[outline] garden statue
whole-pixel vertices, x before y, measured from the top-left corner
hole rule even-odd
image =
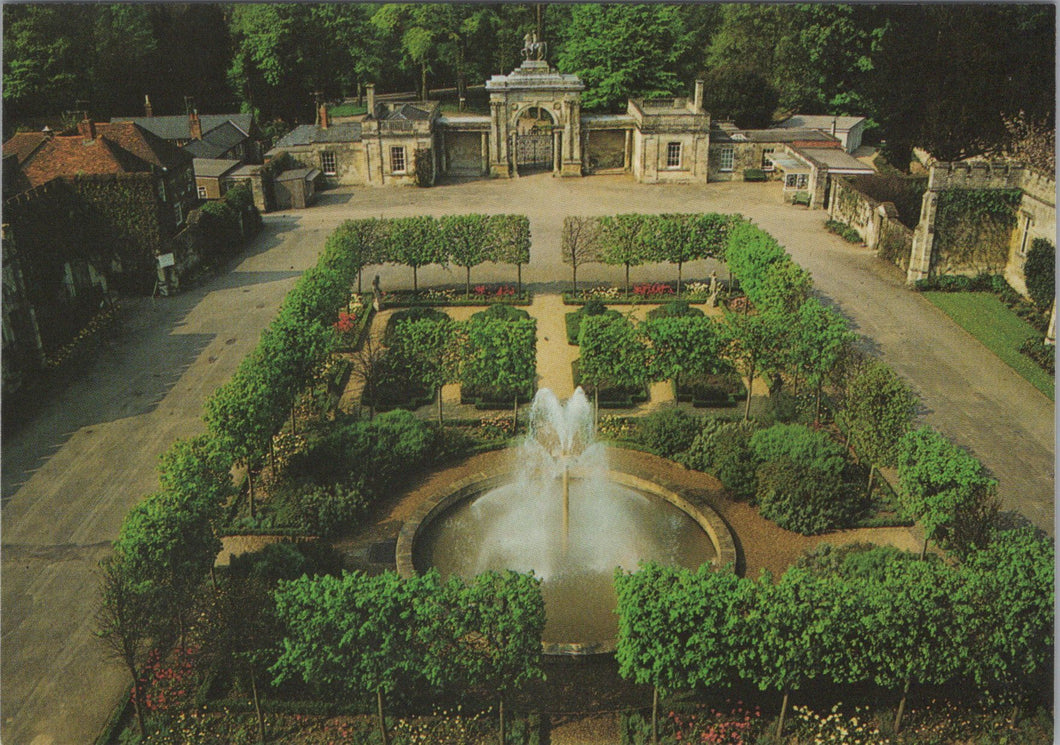
[[[710,307],[717,307],[718,285],[716,269],[710,273],[709,296],[708,300]]]
[[[522,51],[524,57],[527,61],[532,60],[543,60],[547,50],[547,45],[544,41],[539,41],[535,32],[531,31],[524,36],[524,47]]]

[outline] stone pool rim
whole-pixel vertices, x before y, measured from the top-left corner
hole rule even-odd
[[[459,502],[478,496],[491,489],[511,482],[513,473],[509,467],[487,472],[476,473],[446,485],[424,499],[402,525],[397,540],[395,552],[396,568],[400,576],[408,578],[417,574],[413,559],[414,544],[420,533],[449,507]],[[609,468],[607,478],[616,484],[661,498],[683,512],[696,522],[709,538],[715,551],[715,556],[711,561],[715,567],[736,566],[737,555],[732,533],[716,511],[705,505],[699,508],[681,494],[682,487]],[[614,653],[615,639],[586,643],[543,643],[543,652],[548,655],[573,656]]]

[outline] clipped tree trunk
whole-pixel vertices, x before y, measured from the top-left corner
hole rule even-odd
[[[499,745],[505,745],[506,737],[506,732],[504,708],[504,702],[503,698],[499,698],[498,701],[499,723],[499,740],[498,738]]]
[[[894,722],[894,734],[897,735],[900,733],[901,722],[906,704],[911,682],[911,678],[907,676],[904,686]]]
[[[572,260],[572,277],[573,293],[576,298],[577,295],[577,263]]]
[[[363,269],[358,269],[357,280],[357,285],[358,289],[357,290],[358,294],[362,294],[362,277]]]
[[[753,364],[749,370],[748,377],[747,394],[745,406],[744,421],[748,421],[751,403],[755,368]]]
[[[259,740],[260,745],[265,745],[266,741],[266,733],[264,720],[260,702],[259,692],[256,683],[256,676],[253,664],[249,665],[249,674],[251,681],[253,703],[255,710],[258,728]]]
[[[292,434],[297,434],[296,419],[296,405],[294,400],[292,398],[291,409],[291,418]]]
[[[414,282],[413,283],[414,287],[413,288],[414,294],[418,292],[418,269],[416,265],[412,265],[413,274],[413,278]]]
[[[518,396],[517,393],[514,399],[513,410],[513,437],[516,434],[518,426]]]
[[[875,473],[875,466],[870,463],[869,470],[869,474],[867,488],[867,496],[871,498],[874,479]]]
[[[786,713],[789,701],[789,689],[785,688],[783,693],[782,706],[776,731],[776,737],[778,740],[781,738],[784,726]]]
[[[270,466],[274,474],[276,470],[274,442],[274,438],[270,437],[269,440],[269,450]]]
[[[682,272],[683,262],[679,261],[677,264],[678,272],[676,293],[679,298],[681,293],[682,279]]]
[[[521,299],[522,293],[521,266],[521,263],[517,263],[517,300]]]
[[[248,491],[250,515],[253,519],[256,515],[256,510],[254,488],[252,469],[248,461],[247,468]]]
[[[443,403],[442,398],[443,386],[439,384],[437,392],[437,400],[438,422],[440,426],[444,424],[443,417]]]
[[[130,666],[130,672],[133,678],[132,699],[141,741],[146,738],[146,728],[145,721],[141,699],[140,687],[137,679],[138,677],[137,672],[134,666]]]
[[[629,279],[630,267],[629,263],[625,263],[625,296],[628,297],[629,295]]]
[[[466,299],[470,297],[470,266],[465,267],[466,271],[465,298]]]
[[[388,735],[385,722],[383,704],[383,694],[381,688],[377,688],[377,710],[378,722],[381,739],[383,745],[388,745]]]
[[[658,745],[658,728],[657,724],[658,716],[658,708],[659,694],[657,686],[653,686],[652,719],[652,741],[653,745]]]
[[[923,544],[921,553],[919,558],[921,562],[926,559],[926,555],[930,538],[926,536]]]

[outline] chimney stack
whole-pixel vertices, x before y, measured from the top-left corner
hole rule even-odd
[[[702,110],[704,87],[704,80],[700,79],[695,80],[693,106],[695,111]]]
[[[320,128],[326,130],[329,126],[329,121],[327,108],[326,104],[322,103],[319,108],[319,124]]]
[[[189,131],[191,139],[198,140],[202,140],[202,131],[201,122],[196,110],[193,108],[189,114]]]
[[[94,124],[89,117],[86,111],[83,118],[78,124],[78,130],[85,142],[93,141],[96,137],[95,125]]]
[[[145,104],[144,102],[145,117],[149,118],[153,118],[153,108],[149,99],[149,95],[145,95]]]
[[[367,112],[369,117],[374,117],[375,105],[375,83],[369,83],[365,85],[367,97]]]

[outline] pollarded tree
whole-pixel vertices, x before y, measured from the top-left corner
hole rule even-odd
[[[975,516],[981,511],[983,504],[995,500],[996,481],[984,474],[982,464],[967,452],[951,443],[928,426],[906,433],[900,442],[898,462],[899,494],[900,507],[907,516],[920,522],[924,526],[925,538],[922,555],[926,553],[928,542],[933,539],[944,539],[951,536],[963,518]]]
[[[747,379],[747,396],[745,405],[744,420],[749,418],[753,382],[756,374],[769,372],[779,367],[787,349],[785,338],[790,325],[785,317],[777,314],[767,313],[749,315],[726,311],[724,324],[722,325],[723,355],[733,362]]]
[[[184,499],[192,499],[203,504],[203,508],[209,512],[211,521],[220,518],[221,510],[233,491],[230,469],[231,461],[208,436],[203,435],[192,439],[178,440],[160,457],[159,469],[161,486],[163,490]]]
[[[499,214],[486,217],[486,228],[489,235],[491,261],[517,265],[517,293],[522,296],[521,267],[530,260],[531,236],[528,216],[513,214]]]
[[[455,640],[459,650],[457,654],[462,680],[469,685],[477,685],[495,693],[498,699],[499,743],[505,743],[504,701],[506,697],[530,681],[544,678],[541,639],[546,620],[544,602],[540,587],[540,580],[532,576],[509,571],[501,573],[492,571],[477,575],[466,584],[459,582],[453,605],[457,619],[456,628],[446,630],[444,642]]]
[[[802,568],[790,567],[777,584],[773,584],[770,576],[764,573],[755,586],[756,594],[747,620],[749,641],[741,661],[742,676],[751,680],[762,690],[774,690],[782,693],[783,697],[776,733],[778,740],[782,735],[790,693],[802,689],[825,674],[821,651],[829,636],[829,627],[838,620],[833,618],[826,600],[830,584],[827,579],[814,576]]]
[[[493,258],[490,250],[486,216],[477,214],[446,215],[440,219],[440,234],[449,259],[458,266],[465,268],[466,274],[465,297],[470,297],[470,276],[471,268]]]
[[[413,271],[414,291],[418,291],[418,268],[424,266],[437,263],[444,264],[446,260],[446,246],[438,221],[428,216],[414,216],[416,217],[396,218],[389,220],[386,231],[387,245],[385,253],[387,260],[410,266]]]
[[[658,700],[661,693],[701,686],[712,687],[732,678],[738,667],[741,647],[746,643],[746,611],[750,604],[751,584],[743,582],[727,568],[717,571],[708,563],[696,571],[647,563],[631,574],[617,569],[615,577],[619,629],[615,653],[621,675],[638,683],[653,685],[652,742],[658,742],[657,727]]]
[[[595,406],[597,413],[599,409],[599,389],[604,386],[627,387],[637,387],[645,384],[650,378],[648,351],[629,318],[601,315],[582,318],[579,340],[581,356],[579,362],[579,376],[581,384],[593,387]]]
[[[790,337],[791,345],[789,352],[795,367],[815,389],[815,422],[819,422],[822,387],[828,375],[838,363],[844,351],[857,337],[849,331],[847,321],[833,309],[825,307],[815,298],[808,298],[799,306],[794,316]]]
[[[644,219],[642,215],[634,214],[622,214],[600,218],[599,222],[600,230],[599,240],[601,248],[601,258],[603,263],[614,266],[621,265],[625,266],[625,278],[624,293],[629,295],[629,271],[631,266],[637,266],[654,258],[650,254],[643,235]]]
[[[483,317],[470,322],[467,327],[467,348],[460,375],[463,384],[479,390],[487,389],[507,393],[513,397],[513,411],[516,419],[520,397],[527,401],[533,394],[536,366],[536,322],[533,318],[511,320]]]
[[[910,684],[944,684],[963,671],[968,650],[967,635],[970,619],[977,610],[964,600],[965,595],[959,574],[940,562],[897,561],[886,563],[880,579],[861,582],[860,591],[866,599],[867,612],[861,619],[864,634],[858,648],[872,672],[872,678],[878,686],[902,691],[894,722],[894,732],[899,733]]]
[[[762,281],[755,287],[756,295],[752,300],[760,310],[781,312],[795,314],[809,296],[812,288],[812,280],[809,274],[793,261],[781,259],[773,262],[766,267]]]
[[[910,430],[916,405],[916,397],[906,383],[884,363],[874,359],[859,368],[846,386],[842,406],[841,414],[850,442],[854,449],[875,464],[887,467],[897,465],[900,439]]]
[[[1028,528],[999,532],[987,547],[968,554],[962,569],[968,583],[969,603],[978,611],[971,617],[969,665],[970,672],[976,683],[986,692],[1013,706],[1013,723],[1021,700],[1030,694],[1045,689],[1038,683],[1052,675],[1054,614],[1054,546],[1052,541],[1037,535]]]
[[[577,294],[577,273],[578,267],[588,263],[593,263],[601,261],[600,229],[599,218],[589,217],[567,216],[564,220],[562,231],[561,247],[563,262],[571,266],[572,270],[572,291]]]
[[[751,301],[756,304],[761,300],[757,289],[764,282],[769,265],[787,256],[784,250],[774,238],[755,224],[745,221],[734,221],[728,232],[725,249],[725,260],[731,273],[739,282],[741,287]]]
[[[371,578],[359,572],[345,572],[340,576],[303,577],[289,582],[281,582],[274,594],[278,616],[285,631],[279,658],[271,669],[277,683],[296,678],[319,688],[342,692],[351,697],[363,692],[375,692],[379,725],[382,742],[388,743],[384,714],[384,697],[403,687],[429,676],[438,669],[425,656],[419,642],[432,634],[429,626],[441,620],[415,611],[425,598],[438,593],[439,580],[434,572],[421,577],[403,579],[391,571]]]
[[[413,367],[413,377],[422,381],[424,385],[437,390],[438,423],[443,424],[442,387],[447,384],[459,382],[459,371],[466,347],[466,326],[450,319],[439,321],[429,318],[422,318],[397,323],[395,335],[388,354],[396,355],[405,363]]]
[[[673,379],[679,388],[682,375],[698,375],[715,373],[725,364],[719,354],[721,343],[718,325],[710,317],[689,315],[680,317],[660,317],[647,320],[639,325],[638,331],[647,341],[650,351],[650,369],[653,380],[664,380]]]
[[[104,559],[100,564],[100,604],[96,613],[96,633],[109,655],[120,661],[129,673],[132,681],[132,699],[141,738],[146,736],[142,696],[138,683],[141,670],[151,646],[151,632],[157,608],[157,595],[152,586],[144,583],[119,553]]]

